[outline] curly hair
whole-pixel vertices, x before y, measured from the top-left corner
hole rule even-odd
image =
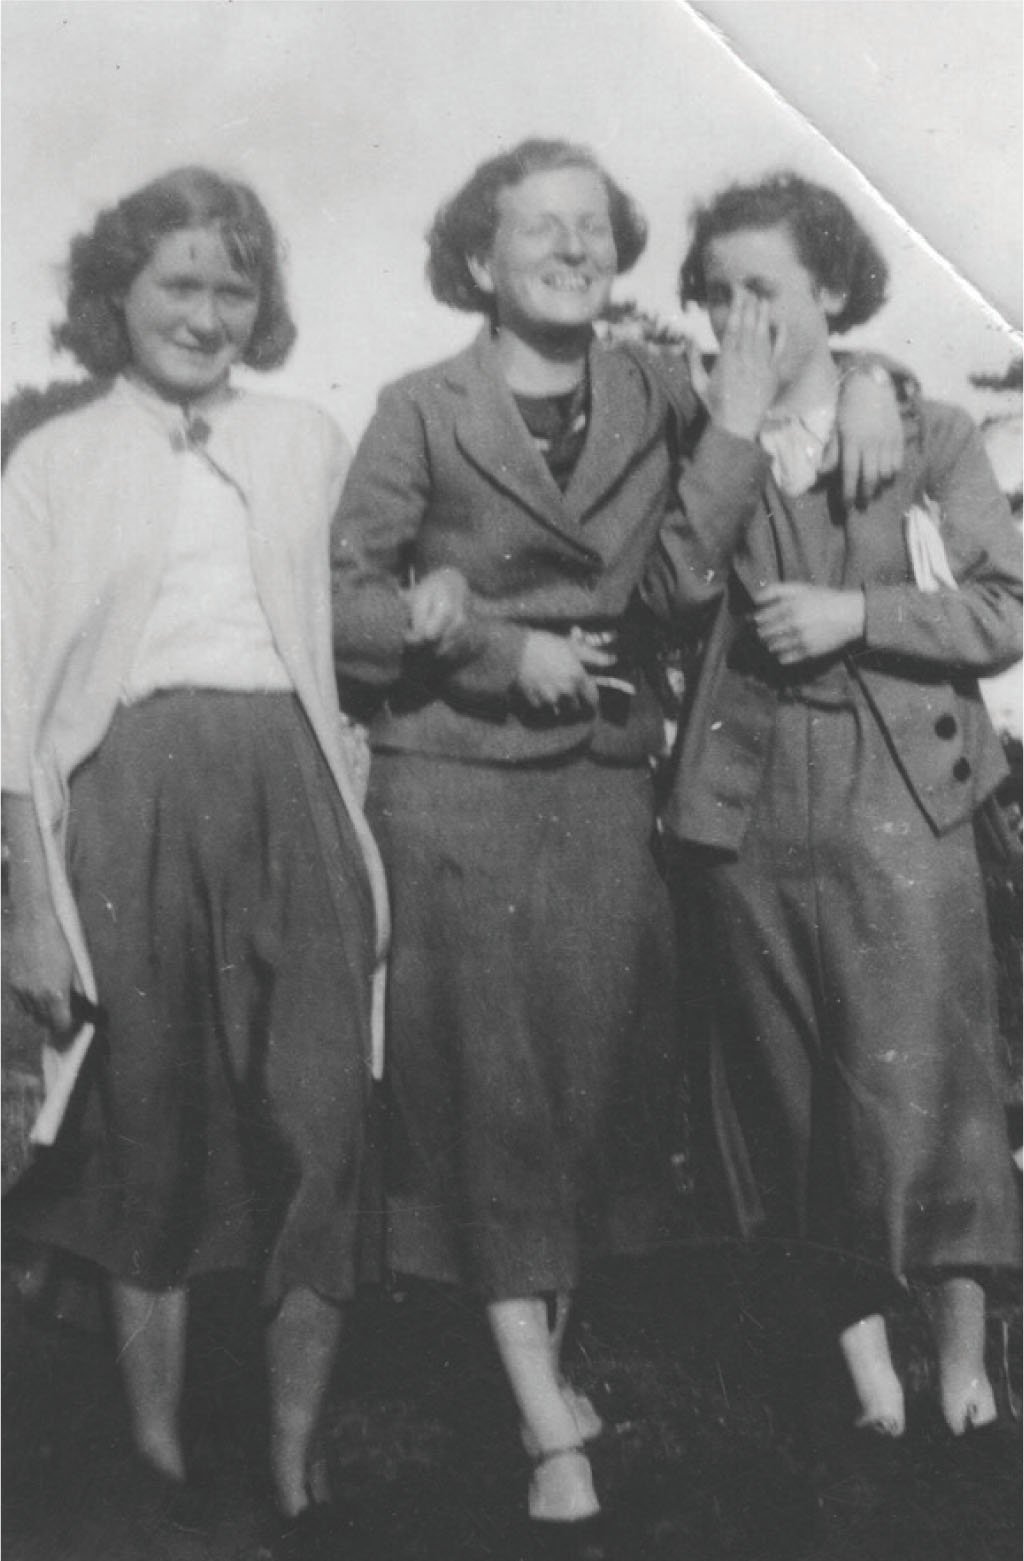
[[[259,305],[253,330],[241,361],[258,371],[276,368],[286,359],[297,334],[286,300],[279,243],[269,216],[255,193],[246,185],[199,167],[186,167],[169,172],[100,213],[91,231],[77,236],[71,241],[66,319],[53,328],[53,344],[70,352],[92,375],[118,374],[130,362],[130,348],[120,303],[133,281],[149,262],[161,238],[186,228],[217,228],[231,263],[258,287]]]
[[[441,302],[459,310],[492,314],[493,301],[476,283],[467,264],[470,258],[484,258],[490,253],[499,220],[498,198],[503,190],[518,185],[531,174],[578,167],[595,173],[602,181],[607,192],[619,275],[629,269],[644,251],[648,226],[639,208],[605,170],[591,150],[584,146],[561,140],[530,139],[480,164],[466,184],[439,209],[427,234],[428,251],[427,276],[433,295]]]
[[[830,318],[830,331],[839,334],[870,319],[886,301],[889,272],[888,263],[842,199],[830,190],[788,171],[749,185],[736,184],[724,190],[707,205],[696,208],[691,220],[692,239],[680,271],[679,290],[681,302],[707,303],[704,260],[708,244],[717,237],[746,229],[786,227],[800,261],[819,286],[844,296],[844,306]]]

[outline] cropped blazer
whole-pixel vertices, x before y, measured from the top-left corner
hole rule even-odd
[[[938,836],[967,820],[1006,772],[1004,756],[979,692],[978,680],[1012,665],[1021,655],[1021,542],[972,420],[957,409],[924,400],[905,414],[905,458],[902,470],[872,501],[841,514],[847,535],[843,587],[865,592],[865,636],[844,658],[882,729],[895,766]],[[653,608],[702,627],[707,642],[686,725],[665,820],[670,832],[682,841],[735,852],[740,847],[774,734],[778,681],[764,675],[764,664],[749,654],[751,632],[746,621],[755,592],[779,578],[770,525],[770,505],[782,502],[756,444],[736,451],[735,502],[725,524],[721,507],[712,514],[687,504],[685,489],[658,539],[643,591]],[[938,520],[956,586],[924,592],[915,582],[907,541],[906,515],[927,497]],[[750,480],[745,496],[739,486],[740,468]]]

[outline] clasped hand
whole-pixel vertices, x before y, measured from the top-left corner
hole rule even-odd
[[[563,714],[572,714],[597,708],[598,688],[592,675],[615,665],[617,659],[612,635],[584,637],[581,633],[565,636],[541,630],[526,633],[517,680],[519,692],[531,707]]]
[[[471,594],[466,579],[458,569],[446,566],[433,571],[403,592],[409,614],[409,624],[405,636],[405,644],[415,647],[428,647],[443,655],[451,647],[455,637],[466,622]]]
[[[835,590],[800,582],[779,582],[762,589],[755,597],[750,620],[761,644],[783,667],[829,654],[857,641],[864,635],[866,603],[860,590]]]
[[[598,691],[592,675],[616,664],[613,634],[585,636],[578,632],[565,636],[539,630],[526,632],[516,684],[523,698],[534,708],[568,714],[597,707]],[[410,618],[404,641],[410,647],[429,648],[441,656],[452,648],[471,611],[471,592],[464,576],[455,568],[445,566],[429,573],[403,592]]]

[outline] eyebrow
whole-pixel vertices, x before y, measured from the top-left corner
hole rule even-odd
[[[165,283],[201,285],[201,280],[189,267],[177,267],[160,275],[160,280]],[[257,281],[240,272],[235,272],[228,278],[215,284],[220,287],[229,287],[247,291],[258,291]]]

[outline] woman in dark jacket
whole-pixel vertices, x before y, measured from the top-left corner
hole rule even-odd
[[[711,1065],[715,1115],[741,1219],[813,1238],[851,1255],[833,1316],[865,1426],[896,1436],[904,1429],[904,1393],[890,1358],[883,1310],[909,1274],[931,1281],[943,1417],[955,1434],[996,1417],[984,1360],[985,1275],[1018,1262],[1017,1199],[998,1086],[994,974],[971,818],[1006,770],[976,682],[1021,655],[1020,543],[972,422],[957,409],[925,401],[906,412],[904,469],[870,504],[846,505],[828,454],[840,380],[829,337],[871,317],[884,301],[887,265],[838,196],[792,175],[728,190],[699,213],[683,274],[683,296],[706,304],[723,349],[748,320],[762,333],[762,353],[751,353],[749,436],[733,476],[749,484],[728,516],[681,509],[663,534],[647,595],[662,611],[679,600],[708,639],[666,823],[703,866],[709,956],[721,958],[721,1013]]]
[[[634,594],[664,513],[671,475],[669,424],[695,425],[700,407],[684,375],[672,390],[642,350],[601,347],[593,334],[615,277],[640,255],[645,233],[636,209],[585,148],[535,140],[484,164],[437,218],[430,236],[430,281],[439,300],[488,317],[468,351],[388,387],[354,461],[334,531],[335,649],[344,700],[374,697],[369,809],[389,870],[395,923],[388,1020],[390,1078],[396,1109],[390,1175],[390,1262],[397,1271],[468,1284],[482,1297],[536,1463],[528,1497],[531,1518],[575,1544],[589,1540],[598,1506],[584,1445],[601,1427],[592,1405],[563,1379],[560,1352],[586,1230],[620,1249],[641,1250],[659,1231],[669,1144],[666,1125],[678,1050],[672,915],[653,851],[651,759],[662,743],[662,717],[651,684],[652,626]],[[448,570],[469,583],[467,613],[429,651],[410,642],[409,583]],[[735,437],[712,423],[698,440],[690,482],[699,507],[707,493],[728,494]]]

